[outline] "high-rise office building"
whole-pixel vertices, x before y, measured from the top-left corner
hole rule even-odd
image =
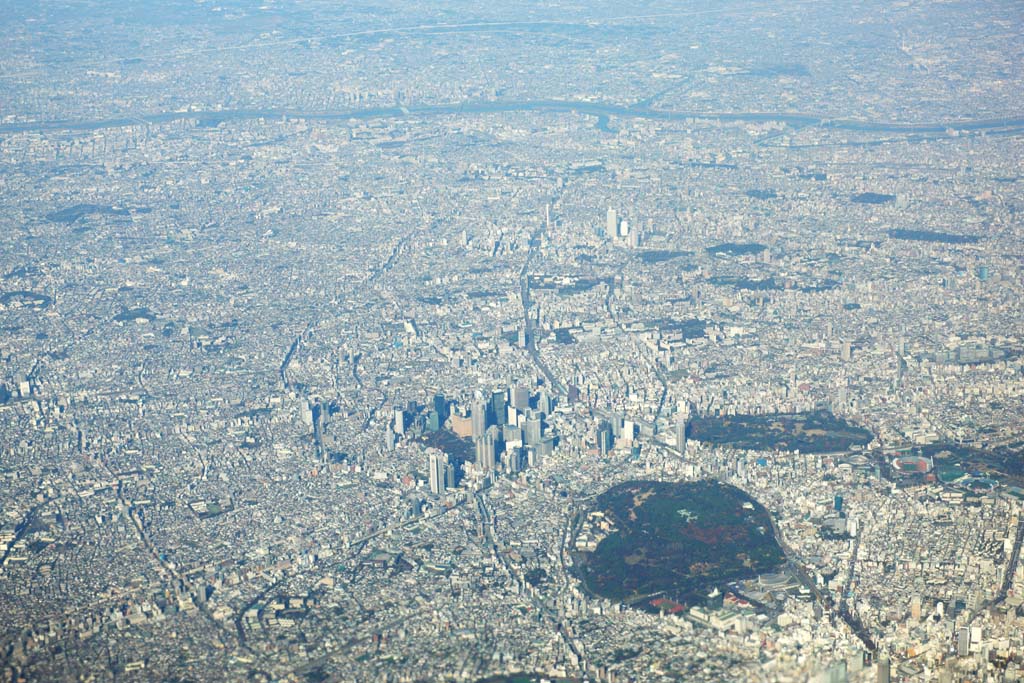
[[[891,667],[890,660],[884,656],[877,664],[877,668],[876,683],[891,683]]]
[[[307,428],[312,429],[314,428],[314,415],[312,405],[307,401],[302,401],[300,408],[300,414],[302,421]]]
[[[522,441],[523,437],[521,429],[513,424],[505,424],[502,428],[502,439],[505,443],[516,441]]]
[[[519,446],[511,446],[505,450],[503,461],[504,469],[507,474],[515,474],[519,472],[523,469],[523,449]]]
[[[677,418],[676,429],[676,442],[677,448],[681,454],[685,454],[687,440],[688,414],[687,412],[680,412]]]
[[[442,494],[446,489],[447,476],[449,463],[447,454],[435,450],[428,455],[429,481],[431,492],[438,495]]]
[[[636,424],[631,420],[623,420],[620,437],[627,445],[631,446],[636,435]]]
[[[524,426],[524,440],[527,445],[534,446],[541,444],[542,432],[542,423],[540,417],[531,410],[527,416]]]
[[[606,221],[606,237],[615,237],[618,233],[618,219],[616,210],[613,208],[609,208],[607,212]]]
[[[597,433],[598,451],[603,455],[610,453],[613,447],[614,439],[613,426],[606,421],[602,421],[598,429]]]
[[[396,434],[404,435],[406,426],[406,416],[402,407],[395,406],[393,410],[394,422],[394,430]]]
[[[610,421],[611,425],[612,433],[615,438],[619,438],[622,434],[624,423],[624,419],[621,415],[613,414]]]
[[[442,394],[436,394],[433,398],[433,408],[438,413],[440,425],[443,425],[449,416],[449,409],[448,402]]]
[[[513,407],[522,412],[529,408],[529,402],[530,392],[528,387],[518,385],[512,388],[512,403]]]
[[[468,415],[464,415],[457,411],[452,410],[448,419],[450,423],[450,428],[452,432],[461,438],[472,438],[472,420]]]
[[[501,390],[492,392],[491,401],[491,410],[496,424],[503,425],[507,422],[507,390]]]
[[[966,627],[963,627],[958,631],[956,645],[957,657],[967,657],[970,655],[971,633],[970,628]]]
[[[476,400],[472,406],[471,411],[472,439],[478,439],[483,435],[487,427],[487,413],[488,407],[487,403],[482,400]]]
[[[542,389],[538,394],[538,399],[537,403],[539,412],[545,415],[549,415],[552,411],[552,401],[548,392]]]
[[[476,453],[478,465],[482,471],[487,472],[494,471],[497,467],[498,429],[496,426],[491,426],[476,442]]]

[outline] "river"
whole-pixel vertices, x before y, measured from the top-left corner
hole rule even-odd
[[[1024,127],[1024,117],[1017,117],[920,123],[907,123],[828,118],[812,114],[792,112],[705,112],[660,110],[642,106],[631,106],[585,101],[557,100],[528,100],[524,101],[473,101],[457,104],[446,104],[403,107],[385,107],[330,111],[308,111],[288,109],[244,109],[160,112],[152,114],[124,115],[108,119],[31,121],[0,124],[0,134],[7,133],[79,130],[84,131],[163,123],[185,119],[200,119],[210,121],[229,121],[284,118],[323,121],[339,121],[387,118],[421,118],[450,115],[525,112],[577,113],[595,116],[605,122],[609,116],[670,121],[697,120],[727,122],[779,122],[795,126],[808,126],[862,132],[915,133],[943,133],[948,130],[967,131],[996,130],[1011,127]]]

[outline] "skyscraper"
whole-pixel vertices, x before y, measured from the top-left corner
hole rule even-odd
[[[503,390],[492,392],[491,401],[491,408],[496,424],[503,425],[507,422],[507,411],[506,407],[507,397],[507,392]]]
[[[406,418],[404,410],[400,406],[395,406],[393,410],[394,420],[394,430],[396,434],[404,435],[406,424]]]
[[[496,426],[491,426],[480,438],[476,440],[476,450],[477,462],[480,468],[485,472],[489,472],[495,470],[497,465],[497,454],[498,430]]]
[[[877,667],[877,674],[876,679],[877,683],[890,683],[891,679],[891,661],[886,657],[879,660]]]
[[[678,416],[676,426],[676,442],[677,448],[681,454],[685,454],[687,438],[686,435],[688,423],[688,414],[685,412],[681,412]]]
[[[618,232],[618,219],[616,210],[613,208],[609,208],[607,212],[606,223],[606,236],[611,237],[617,236]]]
[[[436,394],[433,398],[433,405],[434,409],[438,414],[440,423],[442,426],[449,416],[449,409],[447,401],[442,394]]]
[[[597,434],[598,449],[601,455],[606,455],[612,450],[614,437],[612,425],[603,420],[598,429]]]
[[[430,452],[428,459],[429,475],[429,480],[431,492],[438,495],[442,494],[446,489],[446,483],[448,467],[449,463],[447,454],[439,451]]]
[[[623,440],[627,446],[631,446],[636,435],[637,428],[635,423],[631,420],[624,420],[619,438]]]
[[[506,474],[515,474],[519,472],[523,469],[523,449],[517,446],[515,447],[507,448],[503,457],[504,459],[503,463]]]
[[[545,415],[549,415],[552,410],[552,403],[551,398],[547,391],[542,389],[538,394],[538,399],[537,403],[539,412]]]
[[[530,393],[528,387],[516,385],[512,390],[512,404],[518,411],[525,411],[529,406],[529,397]]]
[[[502,428],[502,439],[505,443],[512,441],[522,441],[522,432],[520,428],[514,424],[505,424]]]
[[[472,439],[478,439],[483,435],[487,426],[487,411],[488,407],[487,403],[482,400],[478,400],[473,403],[471,411]]]
[[[529,467],[538,467],[541,462],[541,458],[536,448],[532,447],[526,447],[525,450],[527,463]]]
[[[542,423],[540,418],[535,412],[530,411],[527,416],[524,426],[524,440],[527,445],[534,446],[540,444],[542,436]]]
[[[970,628],[966,627],[961,627],[957,634],[956,649],[958,657],[967,657],[970,655],[971,633]]]

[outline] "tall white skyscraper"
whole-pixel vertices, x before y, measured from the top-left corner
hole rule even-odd
[[[618,233],[618,219],[616,210],[613,208],[609,208],[607,213],[606,224],[606,235],[609,237],[615,237]]]
[[[535,446],[541,443],[542,432],[542,422],[539,416],[532,411],[529,411],[524,427],[524,440],[528,445]]]
[[[443,493],[446,489],[446,477],[448,466],[448,455],[442,452],[431,452],[429,455],[428,467],[429,465],[429,480],[431,492],[438,495]]]
[[[471,417],[471,435],[473,439],[479,439],[484,433],[487,426],[487,403],[482,400],[482,398],[478,398],[472,405],[470,417]]]
[[[497,427],[491,426],[483,436],[476,441],[477,465],[485,472],[496,470],[497,456],[497,439],[498,431]]]

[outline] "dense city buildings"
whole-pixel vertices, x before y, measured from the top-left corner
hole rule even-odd
[[[439,3],[45,2],[8,6],[0,37],[0,681],[845,681],[1024,681],[1024,230],[1021,5],[1010,2],[777,2]]]

